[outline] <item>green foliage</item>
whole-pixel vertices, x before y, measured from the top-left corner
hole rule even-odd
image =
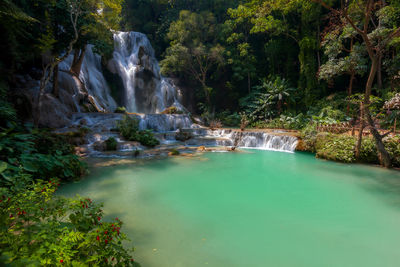
[[[316,141],[315,145],[316,151],[316,156],[320,158],[348,163],[355,162],[355,157],[354,153],[355,145],[355,140],[353,137],[345,135],[337,135],[326,133],[319,133],[316,137]]]
[[[261,128],[259,129],[266,128],[288,129],[294,129],[298,130],[304,128],[309,121],[310,120],[301,113],[299,113],[299,114],[295,116],[290,115],[285,115],[283,114],[278,117],[271,120],[265,121],[257,121],[252,123],[251,126],[255,128]]]
[[[0,185],[16,185],[31,179],[36,178],[49,179],[53,177],[58,177],[64,180],[76,179],[86,173],[86,165],[80,161],[78,157],[72,154],[72,148],[62,137],[53,135],[49,133],[22,133],[11,129],[0,131],[0,162],[6,162],[7,168],[1,172]],[[20,177],[25,177],[24,181],[19,181]]]
[[[252,121],[265,121],[270,120],[277,115],[280,115],[283,109],[283,106],[287,106],[289,102],[293,101],[293,94],[294,89],[290,87],[287,81],[279,77],[276,77],[271,79],[264,79],[261,81],[261,85],[255,87],[256,91],[255,91],[247,97],[242,99],[242,103],[241,104],[245,109]]]
[[[376,146],[374,141],[372,137],[364,137],[362,140],[361,150],[360,151],[360,156],[359,160],[364,163],[377,164],[379,164],[379,161]]]
[[[7,93],[8,89],[6,85],[2,82],[0,80],[0,127],[4,127],[8,126],[5,124],[10,123],[15,123],[17,120],[17,115],[15,110],[11,104],[11,103],[7,101]]]
[[[128,116],[124,116],[122,120],[117,122],[117,126],[118,130],[121,134],[123,136],[128,139],[129,139],[136,134],[139,130],[139,120],[133,117]]]
[[[159,145],[159,141],[155,138],[153,133],[151,132],[153,131],[147,130],[139,131],[139,121],[135,118],[128,116],[124,116],[123,120],[117,122],[117,126],[118,130],[124,138],[130,141],[137,141],[141,143],[141,144],[149,147],[153,147]]]
[[[384,141],[385,147],[390,155],[391,157],[393,166],[398,167],[400,167],[400,137],[398,134],[397,136],[390,138],[385,138]]]
[[[209,12],[194,13],[187,10],[182,10],[179,15],[179,19],[171,24],[168,32],[167,37],[171,42],[171,46],[166,51],[164,60],[160,61],[162,74],[174,74],[185,73],[189,76],[191,80],[200,84],[206,102],[209,108],[211,103],[211,96],[212,88],[207,85],[208,76],[212,67],[222,65],[223,61],[223,53],[224,49],[217,41],[217,29],[216,20],[213,14]]]
[[[300,134],[300,136],[304,145],[304,150],[307,151],[314,153],[316,152],[316,141],[318,132],[317,129],[317,124],[313,122],[309,122],[302,130]]]
[[[221,121],[221,122],[224,126],[233,127],[238,127],[240,124],[241,118],[239,114],[237,112],[231,113],[227,110],[216,114],[216,118]]]
[[[121,232],[122,222],[117,218],[111,222],[106,222],[102,220],[103,213],[101,207],[87,198],[78,197],[73,199],[62,198],[54,195],[58,184],[57,180],[44,181],[38,180],[37,182],[21,189],[13,188],[0,188],[0,243],[0,253],[3,263],[15,266],[56,266],[64,264],[71,266],[138,266],[130,256],[131,249],[127,250],[122,245],[122,241],[127,239],[125,234]]]
[[[313,121],[322,124],[334,124],[349,120],[345,113],[340,110],[334,109],[330,106],[325,106],[327,107],[322,108],[318,115],[313,115],[312,118]]]
[[[117,140],[113,137],[108,138],[105,142],[106,146],[106,151],[113,151],[117,150]]]
[[[316,153],[317,157],[340,162],[351,163],[356,161],[355,154],[355,146],[357,139],[356,137],[343,134],[318,133],[315,123],[309,123],[301,132],[302,150]],[[380,164],[374,139],[370,136],[362,138],[362,144],[360,154],[359,163]],[[399,135],[394,137],[386,137],[384,140],[385,147],[390,155],[394,167],[400,167],[400,139]]]

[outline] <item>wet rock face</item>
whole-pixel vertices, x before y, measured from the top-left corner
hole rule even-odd
[[[106,151],[106,145],[105,141],[97,141],[93,143],[93,149],[97,151],[102,152]]]
[[[136,83],[135,88],[135,98],[137,110],[139,110],[144,113],[150,113],[155,111],[151,109],[153,105],[152,101],[157,102],[157,99],[153,99],[155,94],[156,94],[157,84],[159,81],[152,72],[146,69],[143,69],[135,74]],[[127,102],[126,105],[130,105]]]
[[[64,127],[70,123],[70,118],[72,114],[71,110],[67,106],[62,104],[58,99],[51,95],[48,94],[43,97],[41,107],[39,124],[51,128],[59,128]]]
[[[144,34],[136,32],[116,32],[114,35],[114,48],[113,58],[108,63],[108,67],[110,72],[118,74],[122,78],[124,89],[124,104],[128,112],[149,113],[160,113],[171,105],[181,107],[180,100],[179,91],[170,79],[165,78],[161,76],[159,66],[153,49],[149,40]]]

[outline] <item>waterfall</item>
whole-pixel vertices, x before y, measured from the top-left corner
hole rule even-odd
[[[129,112],[148,113],[159,113],[171,106],[175,106],[183,108],[179,102],[177,90],[171,81],[161,76],[159,66],[153,49],[146,35],[138,32],[116,32],[114,35],[114,48],[113,59],[109,61],[108,66],[109,70],[113,73],[117,73],[122,79],[124,85],[125,99],[125,106]]]
[[[110,90],[103,75],[101,67],[101,59],[100,55],[94,53],[92,49],[93,45],[88,45],[86,50],[81,69],[79,80],[83,83],[88,94],[89,98],[93,99],[94,103],[99,110],[104,111],[114,111],[118,106],[110,94]],[[76,108],[76,111],[80,112],[79,103],[79,95],[85,94],[84,90],[81,88],[80,83],[77,78],[66,72],[69,72],[73,59],[73,53],[64,60],[64,61],[59,64],[60,71],[59,78],[59,86],[70,92],[73,97]]]
[[[227,130],[221,129],[223,130],[208,130],[206,136],[208,137],[215,138],[217,145],[226,146],[235,146],[243,148],[249,148],[258,149],[279,151],[290,152],[294,152],[296,148],[298,140],[296,137],[283,134],[285,133],[270,133],[258,131],[248,131],[242,132],[240,131],[227,129]]]

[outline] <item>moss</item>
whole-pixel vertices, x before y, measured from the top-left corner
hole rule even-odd
[[[127,111],[125,107],[118,107],[114,112],[116,113],[127,114]]]

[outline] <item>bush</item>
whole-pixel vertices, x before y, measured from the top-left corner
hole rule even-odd
[[[12,266],[41,266],[48,265],[55,266],[61,264],[68,266],[101,266],[105,265],[130,266],[138,266],[131,257],[130,252],[134,249],[125,249],[120,243],[127,239],[125,234],[121,232],[122,222],[117,218],[112,222],[101,221],[103,214],[100,205],[96,204],[87,198],[68,199],[54,195],[58,184],[57,180],[46,182],[38,180],[38,182],[21,189],[14,188],[10,189],[0,188],[1,197],[0,206],[0,254],[2,263],[8,264]]]
[[[137,141],[141,143],[142,145],[150,147],[154,147],[160,144],[160,143],[154,136],[153,132],[150,130],[143,130],[145,131],[141,131],[137,132],[136,136],[135,136],[129,141]]]
[[[139,120],[135,118],[128,116],[124,116],[122,120],[117,122],[117,128],[118,130],[121,134],[123,136],[127,139],[130,139],[130,137],[135,135],[139,130]],[[131,141],[135,141],[137,140],[133,140]]]
[[[131,141],[137,141],[141,143],[141,144],[149,147],[153,147],[159,145],[159,141],[155,138],[153,133],[149,130],[139,131],[139,122],[136,118],[132,118],[128,116],[124,116],[123,120],[117,122],[117,126],[118,130],[125,139]]]
[[[385,146],[387,150],[391,157],[393,166],[398,167],[400,167],[400,136],[397,135],[397,136],[390,138],[385,138],[384,141]]]
[[[233,127],[238,127],[240,124],[241,118],[239,114],[235,112],[235,113],[230,114],[230,112],[228,111],[224,111],[220,113],[215,116],[221,121],[224,126]]]
[[[304,147],[305,150],[311,152],[315,153],[316,151],[315,147],[316,143],[317,132],[316,123],[310,122],[307,126],[302,129],[300,136],[302,140]]]
[[[106,151],[113,151],[117,150],[117,140],[113,137],[108,138],[105,142],[106,147]]]
[[[86,173],[86,164],[80,161],[78,156],[71,153],[72,148],[62,137],[51,135],[24,133],[14,131],[14,129],[9,129],[0,132],[0,165],[5,166],[0,175],[0,186],[12,186],[20,183],[19,179],[22,175],[29,180],[37,178],[46,179],[57,177],[63,180],[69,180],[78,178]]]
[[[374,164],[379,164],[379,160],[375,143],[373,137],[363,137],[362,142],[360,153],[360,159],[359,157],[360,162]],[[356,137],[355,140],[357,140]]]
[[[322,158],[330,160],[348,163],[355,162],[355,157],[354,153],[355,145],[355,138],[351,136],[343,135],[338,135],[326,133],[319,133],[316,138],[315,148],[317,153],[316,155],[318,158]]]

